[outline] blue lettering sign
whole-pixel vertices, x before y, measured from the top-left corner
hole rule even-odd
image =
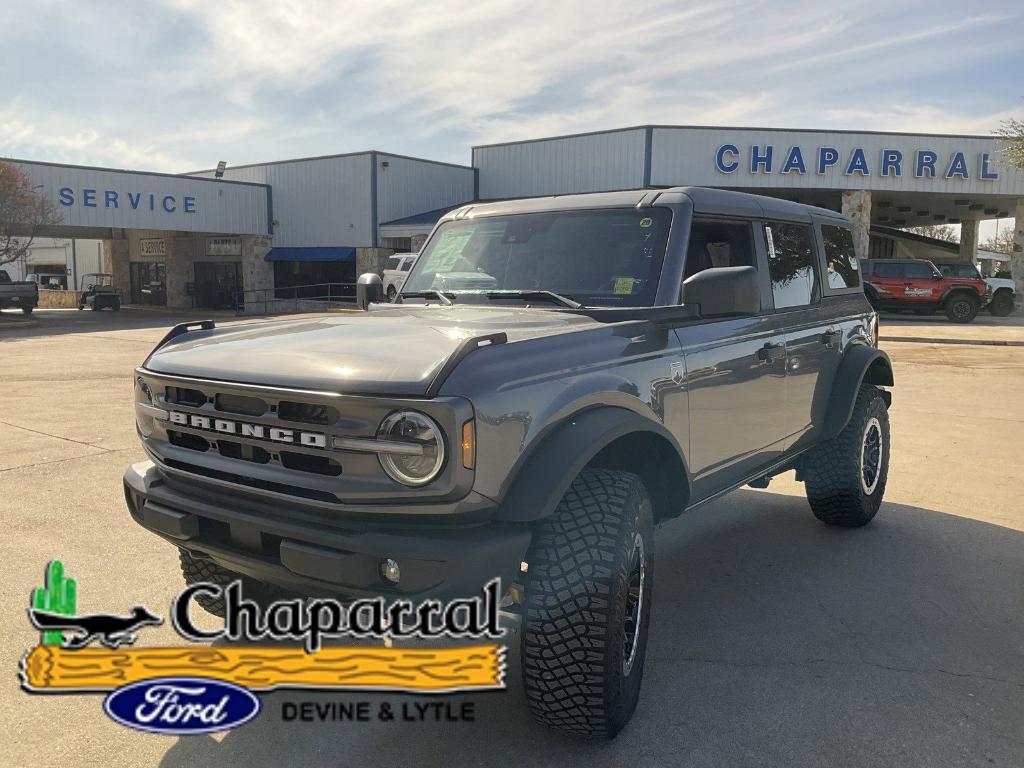
[[[924,170],[928,171],[928,177],[935,178],[935,165],[939,156],[934,151],[928,150],[918,150],[916,156],[915,177],[920,178],[925,176]]]
[[[116,191],[108,190],[104,192],[104,207],[109,207],[118,208],[118,194]]]
[[[82,189],[82,205],[86,207],[96,207],[96,189]]]
[[[725,144],[718,148],[715,160],[717,169],[723,173],[734,173],[740,164],[734,159],[727,161],[725,157],[728,154],[735,158],[739,153],[738,147],[732,144]],[[187,201],[195,199],[189,198],[183,198],[186,202],[186,212],[190,212],[188,210]]]
[[[869,170],[864,150],[861,148],[855,148],[851,154],[849,163],[845,171],[845,175],[851,175],[858,174],[864,176],[869,175]]]
[[[162,206],[165,211],[169,213],[173,213],[176,209],[175,199],[172,195],[167,195],[163,197]]]
[[[982,180],[993,180],[998,179],[998,173],[989,169],[989,153],[980,153],[980,170],[978,178]]]
[[[149,197],[149,209],[152,211],[156,210],[155,209],[155,198],[154,194],[150,194]]]
[[[820,176],[826,173],[827,168],[835,165],[839,162],[840,154],[836,148],[830,147],[820,147],[818,151],[817,172]]]
[[[883,177],[888,176],[894,176],[897,178],[901,177],[902,152],[894,149],[882,149],[881,171],[880,172]]]
[[[948,179],[958,176],[963,179],[969,179],[969,174],[965,157],[963,152],[955,152],[952,157],[945,176]]]
[[[142,193],[134,193],[128,192],[127,195],[130,205],[133,210],[137,210],[140,202]]]
[[[781,172],[786,174],[794,170],[801,174],[805,174],[806,170],[801,151],[799,146],[793,146],[789,152]]]
[[[72,206],[74,203],[74,194],[72,188],[64,187],[59,190],[59,200],[62,205],[67,206]]]
[[[771,145],[766,145],[764,155],[759,153],[760,147],[754,144],[751,149],[750,168],[752,173],[760,173],[759,168],[763,168],[764,173],[771,173],[772,167],[772,157],[773,149]]]

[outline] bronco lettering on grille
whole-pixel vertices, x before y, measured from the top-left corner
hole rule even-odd
[[[303,431],[242,422],[238,421],[170,411],[168,419],[171,423],[190,427],[196,429],[253,438],[317,448],[327,448],[326,435],[316,432]]]

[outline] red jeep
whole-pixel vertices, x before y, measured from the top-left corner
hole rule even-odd
[[[919,314],[931,314],[942,310],[952,322],[967,323],[973,320],[981,307],[985,306],[991,298],[991,289],[980,276],[970,277],[943,276],[931,261],[911,259],[872,259],[863,262],[865,291],[870,302],[877,310],[890,311],[911,310]]]

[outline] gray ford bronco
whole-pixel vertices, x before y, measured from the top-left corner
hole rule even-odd
[[[612,737],[628,722],[638,700],[651,615],[655,551],[653,527],[744,485],[765,487],[772,476],[792,469],[805,484],[812,514],[831,526],[862,527],[877,513],[885,489],[889,456],[890,360],[877,346],[877,319],[863,292],[849,222],[834,212],[765,197],[698,187],[593,194],[465,205],[438,222],[394,304],[384,303],[378,276],[362,275],[357,289],[362,313],[217,328],[209,321],[175,327],[135,372],[137,430],[150,460],[130,467],[123,481],[132,518],[179,548],[185,581],[233,582],[305,595],[433,597],[471,596],[500,576],[508,608],[521,614],[521,664],[529,706],[539,721],[572,732]],[[207,596],[206,609],[223,612],[223,601]]]

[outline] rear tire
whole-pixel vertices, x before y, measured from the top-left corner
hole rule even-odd
[[[1013,293],[1007,289],[1002,289],[996,293],[988,307],[990,314],[999,317],[1004,317],[1010,315],[1015,310],[1015,305]]]
[[[979,310],[979,303],[976,298],[963,294],[953,296],[946,302],[945,309],[945,314],[950,321],[958,323],[968,323],[974,320]]]
[[[650,499],[641,478],[627,472],[585,468],[574,481],[551,517],[542,521],[528,553],[521,653],[525,691],[531,712],[537,721],[562,731],[611,739],[627,724],[638,702],[647,642],[653,578],[653,523]]]
[[[387,290],[387,301],[390,303],[394,303],[397,296],[397,292],[394,286],[389,286]]]
[[[886,486],[890,449],[890,431],[886,403],[878,389],[871,385],[861,385],[849,423],[836,437],[814,448],[805,459],[804,472],[808,501],[815,516],[826,524],[843,527],[860,527],[871,521],[880,507]]]
[[[22,313],[26,316],[30,316],[33,312],[34,307],[22,307],[21,309]]]
[[[275,588],[226,569],[209,559],[195,556],[183,549],[179,549],[180,564],[185,583],[190,585],[200,582],[208,582],[224,587],[237,580],[242,582],[243,595],[262,604],[268,603],[280,594]],[[195,602],[212,615],[223,618],[226,612],[224,596],[214,598],[207,595],[195,595]]]

